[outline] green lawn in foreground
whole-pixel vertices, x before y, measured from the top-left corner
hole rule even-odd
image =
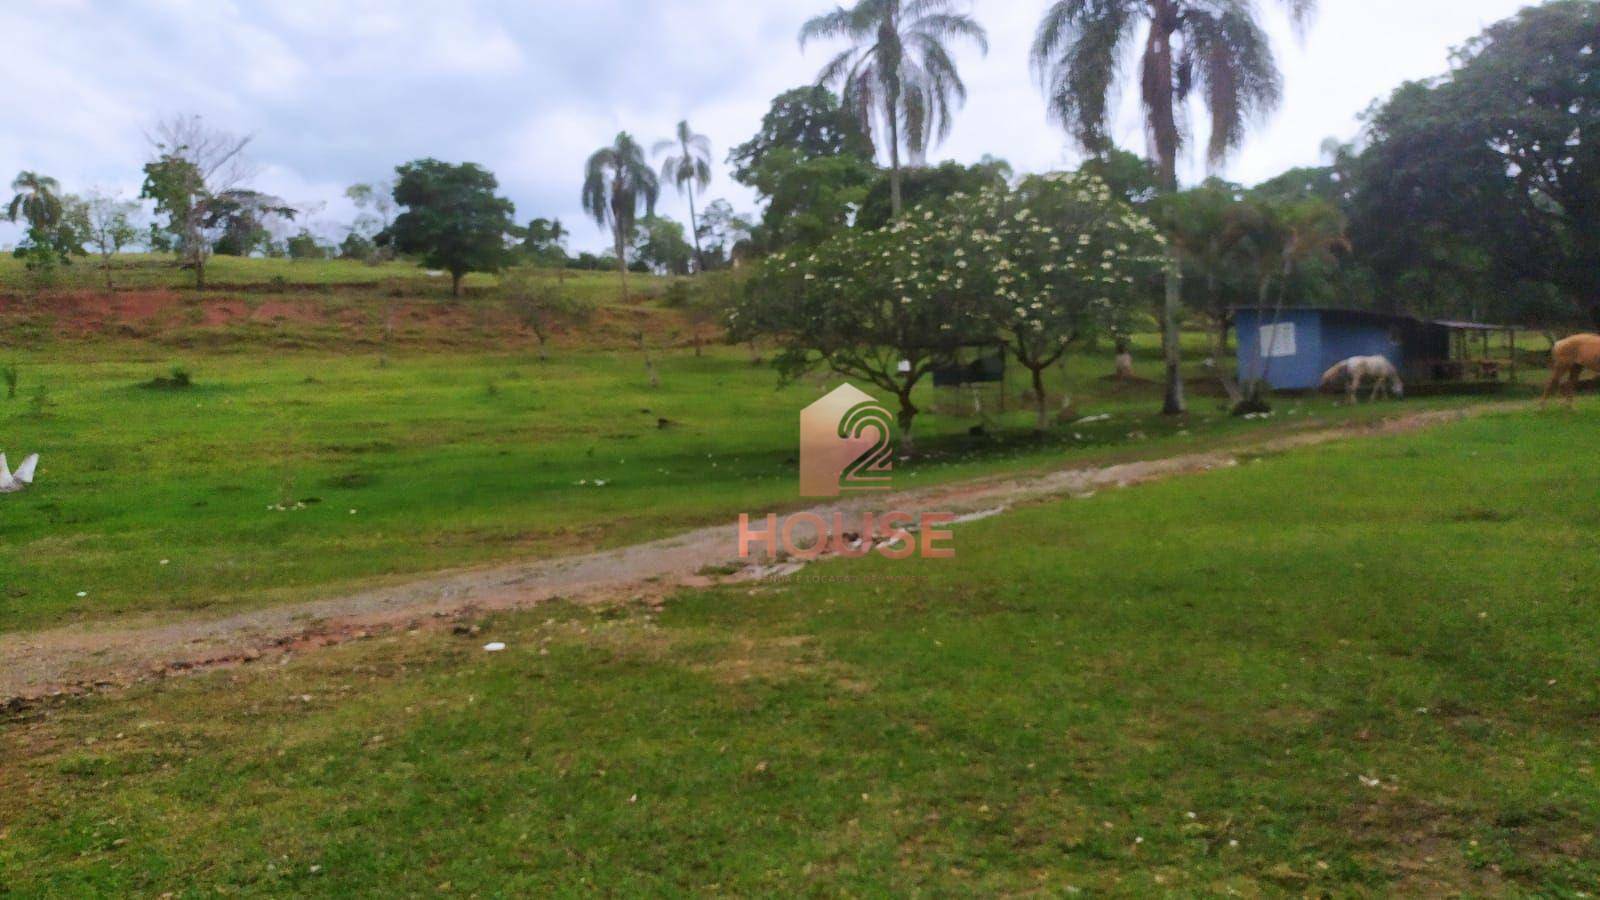
[[[0,446],[15,464],[29,451],[44,454],[35,488],[0,499],[0,631],[149,610],[213,609],[322,595],[358,579],[426,572],[465,564],[556,555],[644,540],[754,512],[796,507],[797,413],[840,380],[835,376],[781,388],[771,368],[751,366],[743,348],[657,354],[663,384],[651,388],[637,352],[561,352],[545,364],[529,353],[405,352],[381,367],[375,354],[177,352],[115,342],[93,346],[69,345],[14,355],[23,377],[17,399],[0,401]],[[1420,402],[1335,410],[1328,398],[1284,402],[1276,423],[1230,420],[1211,399],[1196,398],[1194,415],[1181,421],[1156,417],[1157,387],[1122,390],[1100,380],[1112,365],[1106,353],[1076,356],[1062,382],[1085,413],[1112,412],[1112,421],[1057,428],[1046,441],[1032,440],[1030,414],[1016,409],[989,422],[996,438],[970,438],[970,402],[954,392],[926,390],[919,402],[931,410],[917,423],[925,455],[897,468],[900,487],[1003,470],[1190,450],[1285,424],[1424,408]],[[178,364],[190,371],[195,386],[182,391],[140,387]]]
[[[1036,507],[958,528],[956,560],[829,562],[807,574],[863,578],[851,584],[810,579],[680,594],[663,609],[551,607],[495,617],[474,637],[402,633],[267,665],[205,674],[21,713],[0,734],[0,884],[22,895],[155,894],[349,895],[609,893],[1045,895],[1525,895],[1578,896],[1600,885],[1596,751],[1600,490],[1590,473],[1598,407],[1587,401],[1578,413],[1497,415],[1412,436],[1298,451],[1229,470]]]

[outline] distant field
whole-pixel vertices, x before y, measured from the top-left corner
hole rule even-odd
[[[208,288],[218,291],[241,287],[266,288],[276,285],[301,287],[324,285],[399,284],[448,294],[450,285],[448,275],[429,275],[425,268],[404,260],[372,264],[342,259],[298,260],[283,258],[247,258],[213,255],[207,265]],[[181,268],[176,257],[168,254],[121,254],[112,259],[113,280],[118,289],[193,288],[194,272]],[[72,264],[59,268],[49,289],[99,289],[104,287],[104,274],[98,257],[74,258]],[[21,261],[8,254],[0,254],[0,289],[27,290],[37,286]],[[616,272],[571,272],[575,285],[601,280],[615,289],[617,279]],[[470,274],[463,283],[469,288],[486,288],[498,283],[494,275]],[[631,280],[648,285],[650,276],[630,276]]]
[[[663,609],[548,607],[484,620],[482,634],[402,633],[263,666],[215,672],[26,712],[0,732],[0,885],[22,895],[247,893],[345,896],[384,886],[396,894],[647,894],[1277,896],[1582,896],[1600,881],[1597,715],[1600,489],[1590,475],[1596,405],[1586,400],[1577,413],[1499,415],[1412,436],[1293,452],[1231,470],[1041,506],[959,528],[956,560],[827,562],[809,578],[681,594]]]

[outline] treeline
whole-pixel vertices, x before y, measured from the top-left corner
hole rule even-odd
[[[1112,62],[1091,57],[1093,42],[1139,18],[1091,19],[1075,3],[1056,3],[1040,27],[1032,56],[1052,115],[1088,152],[1084,168],[1160,229],[1181,272],[1181,313],[1224,336],[1232,306],[1326,304],[1546,326],[1600,324],[1600,112],[1600,17],[1595,0],[1553,0],[1492,26],[1456,53],[1450,73],[1405,85],[1371,108],[1354,143],[1325,143],[1323,165],[1294,170],[1251,188],[1214,179],[1184,191],[1172,189],[1179,134],[1166,134],[1153,106],[1151,160],[1117,149],[1104,137],[1105,99],[1119,76]],[[206,258],[212,253],[380,260],[403,254],[456,275],[517,264],[688,275],[737,267],[749,260],[818,248],[846,233],[876,231],[908,209],[1017,182],[1009,164],[991,157],[972,165],[920,163],[966,94],[941,40],[987,40],[970,16],[888,17],[921,60],[884,53],[880,5],[865,4],[808,22],[801,41],[844,38],[851,44],[823,70],[818,82],[775,97],[757,132],[726,156],[733,179],[758,195],[758,212],[742,214],[724,199],[707,200],[713,148],[685,122],[649,154],[626,133],[595,153],[584,167],[583,206],[613,240],[607,253],[570,253],[568,226],[550,217],[519,223],[492,174],[476,165],[420,160],[399,167],[390,181],[353,185],[346,194],[359,213],[334,242],[306,226],[306,210],[252,188],[247,140],[185,116],[162,122],[153,134],[139,202],[96,191],[70,196],[50,177],[30,170],[17,176],[7,214],[28,227],[16,254],[43,273],[80,255],[110,256],[134,246],[177,253],[203,286]],[[1213,160],[1241,141],[1245,122],[1277,101],[1272,58],[1244,54],[1234,69],[1260,77],[1211,97]],[[664,184],[689,198],[688,226],[655,211]],[[1152,283],[1149,308],[1159,317],[1168,285]],[[1174,41],[1201,19],[1198,8],[1174,25]],[[1176,110],[1193,83],[1162,100]],[[931,41],[928,22],[947,29]],[[901,85],[892,98],[878,88]],[[1211,64],[1197,58],[1173,66]]]

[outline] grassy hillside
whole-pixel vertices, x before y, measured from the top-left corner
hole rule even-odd
[[[209,292],[291,290],[360,287],[400,288],[412,294],[447,296],[451,282],[446,274],[430,274],[426,268],[405,260],[372,264],[342,259],[308,260],[213,256],[206,267]],[[72,264],[57,269],[51,281],[41,284],[16,257],[0,253],[0,291],[27,292],[42,290],[103,290],[106,278],[98,257],[74,258]],[[116,290],[193,289],[194,273],[181,267],[175,256],[164,254],[121,254],[112,259],[111,272]],[[619,288],[616,272],[567,272],[565,278],[574,293],[596,300],[613,300]],[[475,273],[466,277],[464,287],[469,291],[483,292],[499,283],[494,275]],[[630,287],[645,294],[657,292],[663,279],[645,275],[630,275]]]
[[[829,562],[809,577],[679,595],[664,610],[545,608],[484,621],[482,634],[404,633],[297,658],[284,665],[221,671],[25,713],[0,733],[0,885],[24,895],[207,893],[349,895],[385,883],[393,893],[979,894],[1580,896],[1600,879],[1593,653],[1600,636],[1592,534],[1600,524],[1600,494],[1588,472],[1596,406],[1577,413],[1502,415],[1410,437],[1297,452],[1227,471],[1034,508],[959,528],[956,560]]]

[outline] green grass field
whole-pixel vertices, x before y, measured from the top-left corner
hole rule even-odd
[[[17,399],[0,401],[1,448],[16,462],[28,451],[44,454],[37,488],[4,498],[0,540],[0,631],[106,618],[137,611],[219,609],[323,595],[359,581],[499,560],[547,556],[636,542],[734,518],[738,512],[796,508],[797,413],[839,379],[799,382],[781,390],[771,369],[752,366],[742,350],[715,348],[700,358],[683,349],[659,356],[661,387],[651,388],[638,352],[566,351],[541,364],[532,353],[408,352],[380,367],[376,354],[151,352],[119,345],[13,353],[21,377]],[[1426,404],[1336,409],[1324,398],[1285,404],[1274,423],[1231,420],[1204,399],[1183,423],[1153,415],[1154,387],[1115,397],[1099,380],[1111,361],[1098,353],[1074,360],[1069,375],[1088,413],[1112,412],[1113,420],[1060,429],[1043,440],[1032,437],[1026,410],[991,416],[995,437],[969,438],[970,402],[954,392],[925,392],[930,412],[921,423],[922,455],[897,469],[904,487],[981,474],[1177,452],[1304,422],[1421,408]],[[141,386],[178,365],[191,374],[193,387],[174,390]]]
[[[621,304],[609,273],[572,273],[567,284],[606,310],[601,318],[565,333],[542,362],[528,336],[507,329],[494,292],[453,302],[414,265],[217,258],[207,294],[162,289],[160,315],[119,308],[138,292],[103,299],[15,293],[0,309],[0,363],[18,371],[16,397],[0,396],[0,447],[15,465],[28,452],[44,454],[37,488],[0,502],[0,632],[149,612],[211,611],[324,596],[370,582],[465,565],[557,555],[645,540],[755,512],[796,508],[797,412],[841,380],[822,376],[782,387],[770,367],[751,365],[748,348],[691,349],[679,316],[650,299],[665,280],[635,279],[645,294]],[[1052,390],[1071,395],[1082,414],[1112,413],[1111,421],[1063,428],[1036,439],[1030,411],[1017,407],[1025,373],[1014,370],[1004,413],[992,391],[981,416],[964,393],[927,387],[919,397],[921,454],[897,468],[901,487],[985,474],[1187,451],[1282,428],[1463,402],[1445,399],[1339,410],[1326,398],[1284,401],[1274,422],[1230,420],[1213,397],[1196,397],[1193,415],[1180,422],[1156,416],[1157,386],[1108,384],[1109,349],[1088,348],[1052,373]],[[187,277],[162,258],[136,256],[118,274],[178,284]],[[397,298],[409,306],[392,347],[378,339],[385,304]],[[633,329],[647,329],[662,385],[651,387]],[[1143,334],[1136,347],[1143,372],[1160,372],[1156,338]],[[146,387],[180,367],[194,380],[186,390]],[[1192,376],[1202,381],[1203,336],[1188,335]],[[19,278],[16,260],[0,261],[0,281]],[[967,435],[980,422],[988,436]]]
[[[780,894],[1451,895],[1583,896],[1600,885],[1595,731],[1600,695],[1594,672],[1600,493],[1589,473],[1596,406],[1574,413],[1495,415],[1414,435],[1275,455],[1235,469],[1035,507],[958,528],[955,561],[835,561],[786,581],[679,594],[662,609],[547,607],[485,620],[480,636],[399,633],[263,666],[204,674],[19,713],[0,733],[0,886],[23,896],[251,894],[345,895],[655,893]],[[506,641],[506,653],[482,653],[484,640]]]

